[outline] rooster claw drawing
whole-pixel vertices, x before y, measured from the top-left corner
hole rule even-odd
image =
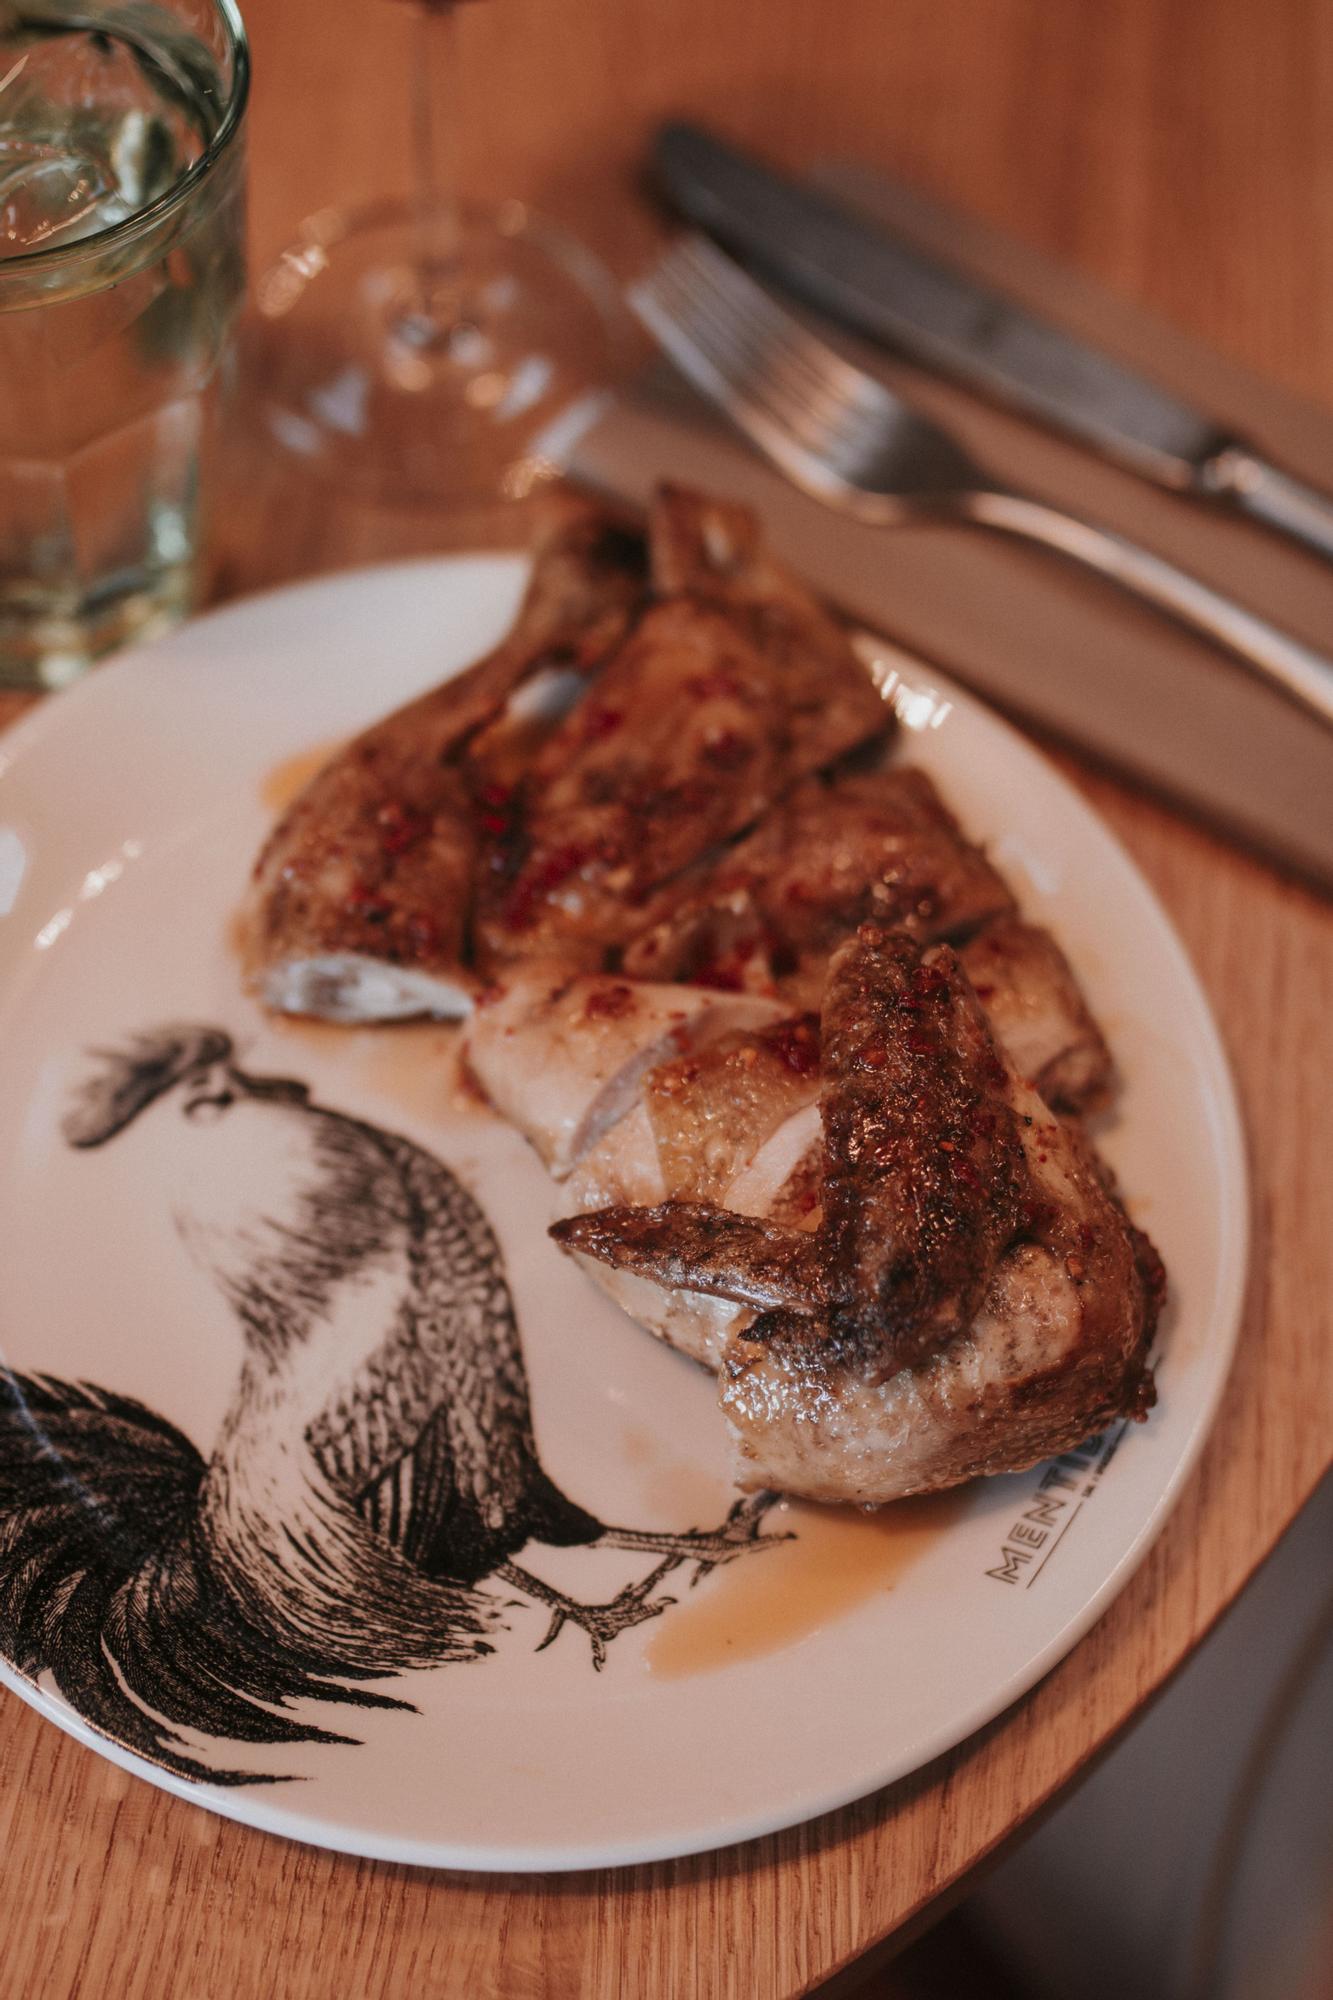
[[[696,1563],[691,1588],[718,1567],[745,1553],[795,1539],[791,1530],[766,1535],[761,1532],[764,1519],[779,1497],[770,1491],[738,1498],[733,1504],[722,1526],[712,1532],[696,1531],[688,1557]]]
[[[589,1605],[573,1599],[513,1564],[506,1564],[496,1573],[553,1611],[549,1629],[535,1651],[547,1650],[568,1622],[576,1623],[590,1638],[594,1669],[600,1671],[606,1662],[607,1646],[624,1631],[659,1615],[678,1601],[671,1595],[652,1600],[651,1591],[682,1559],[668,1554],[645,1578],[627,1586],[607,1604]]]
[[[712,1530],[694,1529],[674,1533],[607,1528],[599,1539],[600,1545],[655,1553],[672,1559],[673,1564],[691,1562],[695,1565],[691,1587],[717,1568],[744,1554],[795,1538],[790,1531],[769,1535],[761,1534],[762,1522],[779,1497],[769,1490],[739,1497],[732,1505],[721,1527]]]

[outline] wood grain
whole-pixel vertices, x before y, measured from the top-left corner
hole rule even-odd
[[[1244,1098],[1256,1187],[1256,1252],[1241,1354],[1211,1443],[1171,1522],[1134,1582],[1067,1661],[1005,1717],[928,1770],[855,1807],[747,1848],[651,1868],[544,1880],[435,1876],[300,1848],[230,1824],[121,1775],[5,1696],[0,1703],[0,1881],[7,1918],[0,1993],[332,1997],[345,1993],[762,1999],[810,1991],[911,1922],[1051,1798],[1163,1683],[1273,1545],[1329,1462],[1333,1441],[1333,1251],[1327,1135],[1333,1128],[1333,910],[1308,892],[1124,786],[1064,756],[1059,760],[1130,849],[1179,926],[1216,1009]],[[1061,0],[729,0],[501,0],[466,13],[460,76],[467,185],[531,197],[575,225],[626,273],[652,245],[658,225],[635,187],[645,136],[658,116],[686,107],[792,161],[840,152],[885,166],[1056,254],[1292,388],[1327,403],[1333,394],[1333,16],[1320,0]],[[408,25],[397,9],[363,0],[248,0],[258,74],[251,138],[254,253],[267,259],[309,208],[404,183],[407,154],[400,88]],[[254,438],[241,440],[216,547],[223,594],[339,563],[447,544],[452,531],[436,520],[299,504],[280,465]]]

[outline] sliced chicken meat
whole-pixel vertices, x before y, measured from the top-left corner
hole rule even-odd
[[[679,986],[632,983],[607,975],[575,976],[563,964],[520,967],[482,1000],[468,1028],[467,1060],[473,1076],[499,1112],[525,1134],[554,1176],[562,1178],[639,1103],[644,1077],[656,1066],[704,1049],[710,1038],[773,1020],[781,1011],[775,1003]]]
[[[624,955],[623,969],[636,976],[687,979],[745,990],[776,991],[800,1006],[819,1006],[831,952],[864,920],[901,926],[925,942],[960,938],[1013,908],[1013,895],[979,848],[967,840],[925,773],[910,767],[891,767],[810,780],[799,787],[742,842],[660,895]]]
[[[475,982],[468,965],[467,933],[474,878],[497,801],[486,792],[487,771],[466,768],[469,741],[501,717],[523,683],[557,672],[585,679],[617,645],[643,595],[643,543],[618,517],[599,507],[580,505],[564,518],[537,555],[529,588],[513,631],[488,658],[374,725],[325,766],[285,812],[259,856],[243,916],[246,980],[268,1007],[344,1021],[391,1019],[425,1012],[452,1017],[466,1011]]]
[[[743,625],[773,671],[786,714],[793,771],[823,769],[858,744],[887,736],[895,720],[852,646],[846,630],[793,574],[773,559],[764,546],[757,517],[747,508],[669,486],[660,488],[650,511],[649,542],[654,589],[659,593],[719,605]]]
[[[653,1068],[645,1080],[644,1097],[667,1193],[705,1200],[720,1200],[765,1140],[818,1096],[820,1051],[817,1016],[781,1018],[758,1028],[735,1027],[703,1046]],[[701,989],[667,988],[677,992]]]
[[[812,766],[887,730],[892,719],[851,654],[845,672],[870,696],[867,704],[843,703],[839,727],[801,728],[787,701],[787,684],[796,677],[776,669],[771,652],[729,611],[681,597],[651,608],[587,697],[547,741],[529,768],[509,850],[484,885],[478,931],[480,954],[495,969],[526,955],[559,956],[590,970],[617,958],[654,892],[763,817]]]

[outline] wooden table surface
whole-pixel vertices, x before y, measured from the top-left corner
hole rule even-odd
[[[543,1879],[436,1876],[299,1848],[217,1819],[120,1774],[6,1696],[0,1699],[0,1874],[6,1918],[0,1993],[224,1996],[386,1994],[754,1997],[804,1993],[879,1948],[974,1868],[1076,1774],[1171,1674],[1263,1559],[1329,1463],[1333,1440],[1332,1126],[1333,910],[1318,897],[1155,803],[1065,757],[1060,760],[1136,858],[1178,925],[1215,1007],[1244,1098],[1256,1190],[1256,1251],[1239,1359],[1212,1439],[1171,1523],[1130,1587],[1063,1665],[995,1725],[916,1776],[819,1823],[730,1852],[623,1872]],[[460,70],[463,175],[471,189],[530,197],[580,230],[625,274],[652,245],[658,225],[635,187],[646,134],[662,114],[688,108],[794,162],[833,153],[862,155],[1055,254],[1312,399],[1333,400],[1333,17],[1317,0],[839,0],[503,0],[466,12]],[[253,253],[267,259],[308,209],[405,183],[406,18],[383,0],[248,0],[257,74],[251,131]],[[250,462],[220,521],[217,587],[222,594],[376,555],[444,546],[451,530],[428,517],[303,509],[286,490],[284,467],[261,454]]]

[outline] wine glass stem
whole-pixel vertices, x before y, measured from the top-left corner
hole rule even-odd
[[[452,116],[456,70],[456,8],[453,0],[419,0],[412,79],[412,129],[413,205],[421,311],[432,318],[448,319],[457,306],[450,296],[459,251],[460,217],[455,150],[455,128]]]

